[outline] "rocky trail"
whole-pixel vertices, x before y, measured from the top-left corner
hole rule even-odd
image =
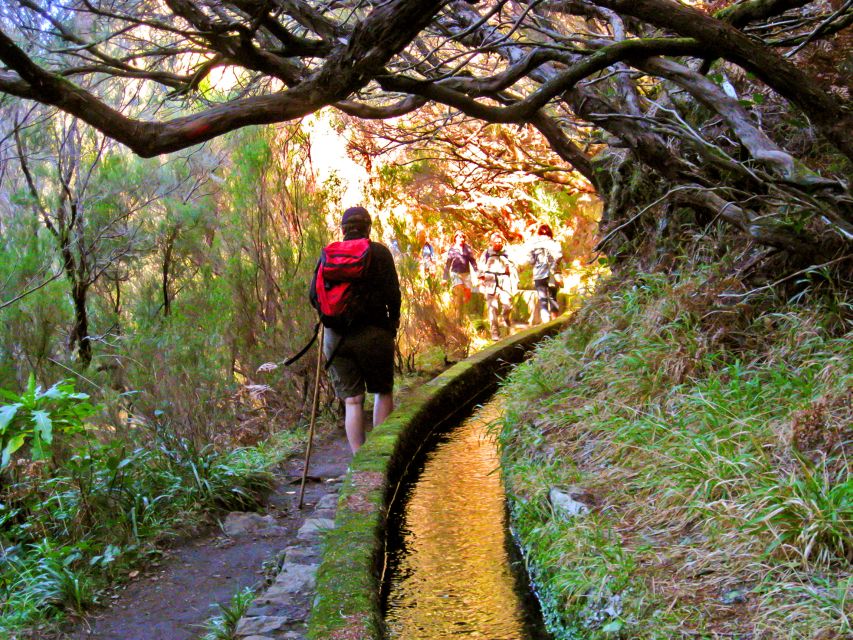
[[[297,509],[302,457],[285,462],[277,472],[278,480],[268,500],[265,515],[232,513],[223,518],[221,527],[165,550],[161,560],[135,576],[127,586],[113,595],[111,605],[94,613],[57,637],[66,640],[188,640],[198,638],[204,633],[203,623],[216,613],[216,604],[226,605],[239,589],[272,583],[258,591],[258,597],[238,629],[243,636],[289,638],[301,638],[313,586],[313,572],[319,559],[320,530],[332,522],[337,491],[351,457],[345,438],[338,432],[320,436],[313,449],[303,509]]]

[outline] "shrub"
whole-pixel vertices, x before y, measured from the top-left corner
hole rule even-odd
[[[73,380],[63,380],[44,390],[35,383],[35,376],[30,374],[25,392],[19,395],[0,388],[0,395],[10,402],[0,408],[0,435],[2,446],[1,470],[8,466],[12,456],[25,445],[29,445],[32,460],[41,460],[50,457],[55,434],[70,436],[84,431],[84,420],[97,412],[100,408],[89,403],[87,394],[74,391]]]

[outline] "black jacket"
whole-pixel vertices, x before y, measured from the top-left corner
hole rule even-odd
[[[398,276],[391,252],[387,247],[380,243],[371,241],[371,258],[363,290],[366,296],[366,313],[365,324],[383,327],[396,332],[400,323],[401,294]]]

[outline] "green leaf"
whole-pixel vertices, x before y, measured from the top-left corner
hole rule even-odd
[[[46,455],[41,437],[38,431],[34,431],[32,435],[32,440],[30,444],[31,452],[31,460],[41,460],[47,457]]]
[[[0,388],[0,397],[6,398],[8,400],[15,402],[19,399],[19,395],[12,392],[8,390]]]
[[[53,423],[47,411],[39,410],[32,411],[32,416],[35,427],[35,433],[43,440],[45,444],[51,444],[53,438],[52,433]]]
[[[0,435],[5,434],[6,429],[16,415],[18,409],[23,406],[19,403],[1,406],[0,409]]]
[[[41,396],[42,398],[55,399],[59,399],[63,397],[64,393],[63,389],[61,388],[62,382],[58,382],[52,386],[44,392]]]
[[[34,374],[31,372],[29,376],[26,389],[24,393],[21,398],[25,405],[29,406],[33,406],[35,402],[36,392],[36,384]]]
[[[616,619],[614,619],[602,627],[602,631],[605,633],[618,633],[622,629],[624,625],[623,621]]]
[[[20,433],[9,440],[2,452],[2,458],[0,458],[0,468],[5,468],[8,464],[12,456],[24,443],[26,434]]]
[[[766,99],[764,95],[760,93],[753,93],[752,96],[753,101],[757,104],[764,104]]]

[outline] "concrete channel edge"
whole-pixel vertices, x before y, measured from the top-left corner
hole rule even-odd
[[[565,316],[548,323],[534,327],[509,337],[457,364],[430,381],[408,392],[406,398],[384,423],[370,434],[366,443],[354,458],[339,494],[334,527],[324,533],[322,560],[317,573],[316,590],[309,620],[308,637],[313,640],[380,640],[384,637],[379,589],[384,557],[384,534],[388,507],[395,487],[405,473],[408,464],[436,423],[443,420],[474,398],[497,386],[498,376],[522,360],[539,341],[559,332],[569,319]]]

